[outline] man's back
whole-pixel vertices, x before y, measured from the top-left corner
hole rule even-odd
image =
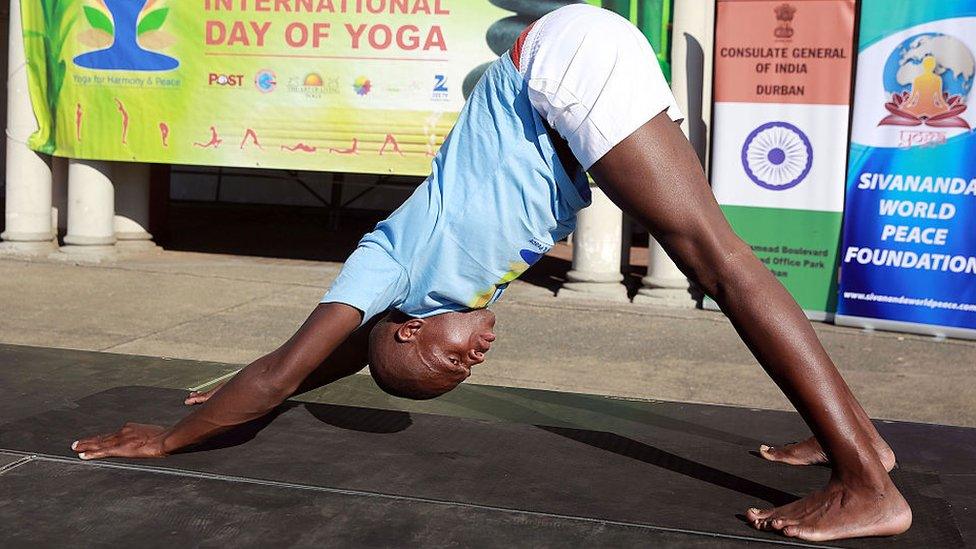
[[[384,253],[404,271],[389,305],[415,317],[426,317],[444,312],[483,307],[497,299],[507,283],[519,276],[554,244],[574,230],[576,212],[590,203],[586,175],[576,166],[568,175],[559,161],[544,124],[528,99],[525,83],[507,55],[502,57],[488,70],[466,104],[456,124],[434,160],[431,174],[402,206],[364,238],[325,300],[349,303],[348,293],[362,291],[364,276],[351,276],[375,266],[378,271],[396,270],[376,263],[385,263]],[[368,284],[376,294],[376,284],[389,284],[373,274]],[[356,254],[372,256],[361,267]],[[368,317],[373,312],[353,302]]]

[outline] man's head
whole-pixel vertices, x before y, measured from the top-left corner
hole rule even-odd
[[[496,316],[486,308],[461,312],[450,312],[426,318],[415,318],[393,311],[377,323],[370,333],[369,352],[370,371],[377,384],[385,391],[395,396],[416,399],[429,399],[448,392],[470,376],[472,366],[482,363],[495,337],[493,330]]]

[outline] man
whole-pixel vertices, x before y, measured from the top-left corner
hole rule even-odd
[[[718,302],[758,360],[799,411],[816,436],[801,444],[761,451],[767,459],[799,464],[830,461],[835,468],[827,486],[792,504],[770,510],[747,510],[751,525],[812,541],[901,533],[911,525],[911,510],[888,476],[894,457],[824,351],[803,313],[782,286],[729,227],[711,193],[695,154],[674,120],[680,116],[646,39],[627,21],[607,11],[585,5],[572,5],[548,14],[526,30],[510,51],[491,66],[469,99],[457,123],[434,160],[431,175],[401,207],[362,240],[326,296],[294,336],[275,351],[249,365],[219,390],[189,395],[187,404],[206,403],[172,428],[129,424],[116,433],[71,444],[83,460],[113,456],[159,457],[266,414],[293,393],[352,374],[367,365],[378,385],[392,394],[409,398],[433,398],[457,386],[482,362],[494,339],[494,316],[485,307],[498,299],[507,284],[574,228],[574,215],[590,201],[586,170],[610,197],[649,228],[684,272]]]

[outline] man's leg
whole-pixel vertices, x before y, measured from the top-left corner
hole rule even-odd
[[[902,533],[911,525],[911,510],[884,470],[878,450],[889,451],[817,339],[811,325],[791,296],[729,226],[707,184],[696,155],[677,125],[663,112],[621,142],[590,168],[591,175],[612,200],[647,226],[680,268],[718,303],[759,362],[799,411],[835,467],[827,487],[791,504],[771,510],[749,510],[747,516],[756,528],[780,530],[786,535],[817,541],[822,540]]]

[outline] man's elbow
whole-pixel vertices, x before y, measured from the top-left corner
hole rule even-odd
[[[273,408],[293,395],[298,388],[302,380],[290,373],[301,366],[289,363],[288,358],[278,353],[273,353],[260,360],[254,381],[255,388],[267,403],[269,408]]]

